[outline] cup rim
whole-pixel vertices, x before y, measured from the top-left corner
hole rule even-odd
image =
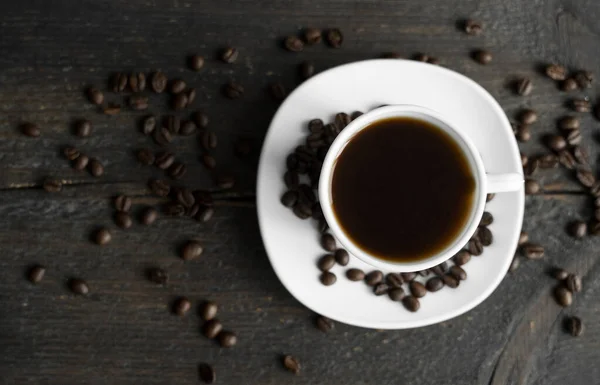
[[[458,130],[437,112],[425,107],[407,104],[399,104],[379,107],[364,114],[349,123],[336,138],[330,147],[323,162],[319,183],[319,199],[324,216],[333,234],[338,240],[350,253],[369,265],[376,268],[401,272],[411,272],[431,268],[449,259],[465,246],[476,230],[484,210],[487,185],[484,165],[474,144],[468,137]],[[374,122],[384,118],[406,116],[410,114],[415,114],[434,119],[440,122],[446,127],[439,127],[445,131],[452,130],[449,134],[461,141],[460,146],[465,152],[476,178],[476,195],[471,214],[470,222],[465,225],[461,234],[443,251],[426,259],[414,261],[392,261],[384,260],[370,254],[351,241],[336,219],[331,202],[331,181],[336,160],[352,137]]]

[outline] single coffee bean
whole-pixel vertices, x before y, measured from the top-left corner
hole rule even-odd
[[[571,305],[573,300],[572,294],[566,287],[562,286],[558,286],[555,290],[554,292],[555,298],[558,304],[563,307],[567,307]]]
[[[565,140],[562,136],[558,135],[552,135],[547,138],[547,141],[548,147],[554,151],[559,152],[564,149],[566,148],[567,144]]]
[[[186,207],[186,210],[185,215],[191,217],[195,217],[198,213],[200,209],[200,205],[198,204],[193,204],[192,206]],[[200,221],[199,219],[198,221]]]
[[[284,206],[289,208],[294,207],[296,203],[298,200],[298,193],[295,191],[290,190],[283,194],[281,201]]]
[[[495,195],[494,193],[488,193],[486,197],[486,202],[490,202],[491,201],[494,199]]]
[[[173,109],[177,111],[183,110],[188,104],[188,98],[186,94],[184,93],[178,93],[174,98],[172,104]]]
[[[324,124],[322,120],[320,119],[314,119],[309,122],[308,127],[310,132],[314,134],[318,133],[322,133],[324,129]]]
[[[103,113],[106,115],[113,116],[119,114],[121,110],[121,106],[117,104],[112,104],[112,103],[107,106],[103,108]]]
[[[453,258],[453,260],[456,265],[460,266],[464,265],[469,262],[471,258],[471,254],[466,250],[460,250]]]
[[[574,146],[572,149],[573,155],[576,160],[582,165],[589,165],[589,155],[585,149],[583,147],[579,146]]]
[[[576,165],[576,160],[572,154],[567,150],[563,150],[558,153],[558,159],[561,164],[565,167],[569,169],[574,169]]]
[[[530,130],[528,125],[527,125],[522,124],[518,125],[517,130],[516,137],[518,141],[522,142],[526,142],[530,140],[531,136]]]
[[[388,273],[385,277],[385,282],[387,283],[390,288],[401,288],[404,281],[399,273]]]
[[[150,116],[145,117],[142,123],[142,131],[145,135],[149,135],[154,132],[154,131],[156,127],[156,118],[152,115],[148,115]]]
[[[566,92],[573,91],[577,89],[578,89],[578,85],[577,81],[573,78],[566,78],[561,84],[561,90]]]
[[[203,154],[202,157],[202,161],[206,168],[210,170],[214,169],[216,166],[216,162],[215,158],[208,154]]]
[[[568,290],[572,292],[573,293],[580,292],[582,289],[582,283],[581,279],[578,275],[574,274],[569,274],[565,280],[565,284]]]
[[[569,233],[575,238],[582,238],[586,236],[587,234],[587,225],[585,222],[579,221],[574,221],[576,222],[572,222],[569,226]]]
[[[229,348],[234,346],[237,342],[237,337],[235,333],[228,331],[221,331],[217,336],[220,346],[225,348]]]
[[[484,247],[490,246],[493,242],[493,235],[491,231],[486,227],[480,227],[479,236],[481,243]]]
[[[539,183],[535,180],[531,179],[527,179],[525,182],[525,192],[527,195],[531,195],[539,193],[541,191],[541,187]]]
[[[299,71],[300,77],[304,80],[305,80],[313,76],[315,72],[315,67],[312,61],[305,61],[299,64]]]
[[[342,266],[346,266],[349,262],[349,253],[344,249],[337,249],[334,254],[335,261],[340,265]]]
[[[155,165],[159,168],[165,170],[169,168],[174,162],[175,161],[175,157],[172,153],[165,151],[166,152],[161,152],[156,155],[155,161]]]
[[[559,162],[558,158],[556,155],[552,154],[545,154],[537,157],[538,164],[540,169],[548,169],[555,168],[558,166]]]
[[[539,158],[533,158],[533,159],[529,161],[527,166],[524,170],[525,175],[528,176],[532,176],[540,167],[540,162]]]
[[[300,203],[299,203],[295,206],[294,207],[293,212],[298,218],[303,219],[307,219],[311,217],[312,215],[312,208],[308,204]]]
[[[95,243],[99,245],[104,245],[110,242],[112,238],[111,232],[107,229],[105,228],[104,228],[97,230],[94,236]]]
[[[316,317],[316,325],[319,330],[325,333],[332,331],[335,327],[335,326],[334,322],[330,319],[324,316],[320,315]]]
[[[343,42],[343,37],[342,33],[339,29],[335,28],[331,29],[326,32],[325,38],[329,46],[333,48],[340,48]]]
[[[516,91],[519,95],[524,96],[526,96],[530,94],[533,88],[533,86],[531,80],[527,78],[520,78],[516,83]]]
[[[176,79],[172,81],[170,88],[170,92],[173,94],[178,94],[184,91],[186,87],[186,83],[182,80],[180,79]]]
[[[43,183],[43,189],[48,192],[53,192],[51,193],[60,192],[62,189],[62,181],[48,178]]]
[[[180,126],[179,135],[185,136],[189,136],[195,134],[197,130],[197,126],[196,125],[193,121],[188,120],[183,122]]]
[[[46,271],[45,267],[40,265],[36,265],[29,270],[28,274],[28,278],[30,282],[36,284],[42,281]]]
[[[319,259],[317,265],[320,270],[324,272],[330,270],[335,264],[335,259],[333,255],[331,254],[327,254]]]
[[[511,272],[511,273],[517,270],[520,265],[520,259],[519,257],[515,255],[509,267],[509,272]]]
[[[164,121],[165,127],[168,131],[170,134],[174,134],[175,135],[180,133],[181,127],[181,121],[179,117],[172,115],[168,115]]]
[[[385,294],[388,292],[389,288],[389,287],[385,282],[384,284],[383,282],[378,284],[373,287],[373,292],[376,296],[380,296]]]
[[[285,99],[287,95],[287,92],[284,85],[280,82],[279,81],[274,83],[273,83],[269,86],[270,92],[273,98],[277,101],[281,101]]]
[[[567,330],[572,336],[576,337],[580,336],[583,334],[584,328],[583,324],[580,318],[575,316],[574,316],[567,318],[566,325]]]
[[[436,292],[443,288],[444,284],[442,278],[435,276],[437,277],[430,278],[426,283],[426,289],[431,292]]]
[[[224,87],[224,95],[230,99],[238,99],[242,97],[244,93],[244,87],[238,83],[232,82],[228,82]]]
[[[89,287],[87,283],[83,280],[81,279],[74,278],[69,281],[69,286],[72,292],[79,295],[87,295],[89,292]]]
[[[378,270],[376,270],[369,272],[365,277],[365,282],[368,286],[372,286],[373,287],[378,284],[382,282],[384,277],[382,272]]]
[[[203,57],[199,55],[192,55],[189,61],[190,67],[193,71],[200,71],[203,67],[205,62],[204,57]]]
[[[80,120],[76,122],[75,127],[75,134],[80,137],[87,137],[91,135],[92,129],[92,125],[90,121],[86,120]]]
[[[168,80],[165,74],[159,71],[156,72],[151,75],[151,87],[153,91],[157,93],[161,93],[164,92],[167,86]]]
[[[104,174],[104,167],[100,161],[97,159],[93,158],[89,160],[88,168],[92,176],[98,177]]]
[[[455,288],[459,286],[460,281],[457,278],[450,274],[445,274],[445,275],[441,277],[445,285],[451,288]]]
[[[520,123],[527,125],[530,125],[536,122],[538,117],[536,112],[535,111],[530,109],[525,109],[527,110],[524,110],[520,113],[519,118]]]
[[[418,299],[412,296],[405,296],[402,300],[402,302],[405,308],[410,311],[414,312],[418,311],[420,307],[420,303]]]
[[[467,274],[465,270],[460,267],[456,265],[455,265],[451,267],[450,266],[449,274],[455,278],[460,281],[468,279],[467,278]]]
[[[404,273],[401,273],[401,276],[404,282],[410,282],[414,280],[416,278],[417,274],[418,273],[412,272],[408,272]]]
[[[476,238],[475,239],[471,239],[468,243],[468,247],[467,247],[470,254],[474,256],[480,256],[483,252],[483,246],[480,240]]]
[[[218,139],[216,133],[207,130],[202,133],[201,138],[201,144],[203,148],[207,151],[208,151],[212,150],[216,148],[218,143]]]
[[[558,81],[562,81],[566,79],[567,75],[567,70],[564,66],[556,64],[552,64],[547,66],[545,71],[547,76],[553,80]]]
[[[235,48],[231,47],[227,47],[222,51],[221,56],[221,60],[226,63],[230,64],[234,63],[237,59],[239,55],[239,51]]]
[[[528,242],[529,239],[528,234],[527,232],[521,231],[518,242],[518,245],[521,246]]]
[[[343,112],[341,112],[336,114],[334,122],[338,129],[341,130],[347,126],[351,121],[350,116]]]
[[[195,219],[200,222],[207,222],[213,217],[214,213],[214,208],[202,205],[201,205],[198,212],[195,216]]]
[[[427,291],[426,287],[421,283],[417,281],[414,281],[410,282],[409,287],[411,293],[414,297],[419,298],[424,297]]]
[[[135,92],[141,92],[145,90],[146,86],[146,77],[144,73],[140,72],[133,72],[129,77],[129,85],[132,91]]]
[[[167,283],[168,281],[168,273],[164,270],[160,268],[152,268],[147,271],[147,276],[150,281],[157,284],[163,285]]]
[[[481,23],[473,20],[467,20],[464,25],[464,31],[469,35],[474,35],[472,36],[480,35],[483,29]]]
[[[129,213],[121,211],[118,211],[115,215],[115,222],[117,226],[123,229],[127,229],[131,227],[133,223],[133,222]]]
[[[206,322],[203,327],[203,332],[204,336],[210,339],[216,338],[223,328],[221,322],[217,319],[210,319],[212,320]]]
[[[38,137],[41,135],[41,131],[39,127],[35,124],[31,123],[25,123],[21,125],[21,130],[23,134],[29,137]]]
[[[149,186],[152,192],[156,195],[160,197],[167,197],[170,191],[170,185],[166,182],[162,180],[155,179],[151,179],[149,182]]]
[[[295,52],[299,52],[303,50],[304,46],[304,44],[302,40],[297,37],[292,35],[293,36],[288,36],[284,41],[284,46],[288,51]]]
[[[579,130],[573,130],[569,132],[567,136],[567,141],[572,147],[581,143],[582,138],[581,134]]]
[[[184,206],[188,208],[194,205],[195,202],[195,198],[191,190],[190,190],[186,188],[182,188],[177,191],[177,192],[175,197],[177,202]]]
[[[202,255],[203,249],[200,243],[196,241],[189,241],[182,249],[180,255],[182,259],[187,261],[191,260],[196,259]]]
[[[167,171],[168,176],[173,179],[177,180],[183,177],[187,171],[187,166],[181,162],[175,162]]]
[[[93,87],[89,87],[87,91],[88,100],[93,104],[97,105],[101,105],[104,101],[104,97],[103,93],[99,90]]]
[[[76,170],[80,171],[86,168],[89,162],[89,158],[85,155],[80,155],[74,160],[73,164],[73,168]]]
[[[321,246],[322,246],[324,250],[328,251],[333,252],[336,250],[336,242],[334,238],[331,234],[323,234],[321,237]]]
[[[322,284],[326,286],[330,286],[334,284],[337,280],[337,278],[335,274],[328,271],[324,272],[320,275],[320,280]]]
[[[473,59],[479,63],[480,64],[484,65],[489,64],[492,60],[492,55],[489,51],[483,50],[478,50],[473,53]]]
[[[284,180],[286,187],[290,188],[291,189],[296,189],[299,185],[299,176],[297,172],[291,171],[287,171],[284,176]]]
[[[365,278],[365,274],[362,270],[355,268],[351,268],[346,271],[346,277],[351,281],[360,281],[364,279]]]
[[[155,160],[155,157],[153,153],[150,149],[145,148],[138,151],[136,156],[137,156],[138,161],[144,165],[150,165],[154,164]]]
[[[591,110],[591,105],[590,101],[586,98],[584,99],[573,99],[569,104],[572,109],[577,112],[590,112]]]
[[[198,368],[199,370],[199,374],[200,380],[207,384],[211,384],[215,383],[216,379],[216,374],[213,368],[209,365],[205,363],[201,363]]]
[[[430,59],[428,55],[421,53],[414,55],[413,60],[414,60],[422,62],[428,62]]]
[[[185,91],[185,92],[187,99],[187,103],[186,107],[192,105],[195,100],[197,94],[196,89],[192,88],[189,89]]]
[[[538,260],[542,258],[544,254],[544,248],[541,246],[536,244],[530,243],[526,243],[521,246],[521,249],[523,253],[526,258],[534,260]]]
[[[111,78],[110,83],[110,87],[113,92],[117,93],[125,91],[125,88],[126,90],[129,79],[129,77],[124,73],[119,72],[114,74]]]
[[[435,57],[429,57],[427,61],[427,63],[435,65],[439,65],[440,63],[439,59]]]
[[[158,216],[158,212],[153,208],[151,207],[147,207],[142,213],[140,220],[142,224],[147,225],[154,223]]]
[[[218,310],[218,306],[215,302],[211,301],[206,301],[201,305],[200,314],[201,318],[205,321],[209,321],[215,318],[217,314]]]
[[[593,83],[594,77],[592,73],[588,71],[581,71],[577,73],[576,73],[574,77],[574,78],[577,83],[578,87],[582,89],[591,88]]]
[[[230,189],[234,187],[235,185],[235,180],[232,176],[228,175],[220,175],[216,177],[216,183],[219,188],[224,189]]]
[[[488,226],[492,224],[494,220],[494,219],[493,215],[489,212],[485,211],[483,214],[479,224],[479,226]]]
[[[133,95],[129,97],[129,105],[132,109],[137,111],[146,110],[148,107],[148,97],[140,95]]]
[[[561,130],[568,131],[575,130],[579,129],[580,125],[580,122],[578,118],[571,116],[566,116],[558,120],[558,125]]]
[[[587,187],[591,187],[595,182],[595,178],[593,174],[590,170],[582,168],[581,168],[576,171],[576,176],[578,180],[583,186]]]
[[[165,127],[161,127],[157,129],[156,129],[153,134],[153,139],[155,143],[161,146],[165,146],[171,142],[172,140],[172,136],[168,129]]]
[[[175,301],[173,305],[173,312],[179,316],[183,316],[187,314],[191,307],[191,303],[189,299],[185,297],[180,297],[175,300]]]
[[[566,279],[569,275],[569,274],[566,270],[559,268],[557,268],[552,271],[552,274],[555,279],[556,279],[561,281]]]
[[[289,355],[287,355],[283,357],[283,364],[286,370],[296,375],[300,373],[301,366],[299,361],[294,357]]]
[[[80,151],[75,148],[70,146],[63,148],[63,154],[65,157],[67,159],[71,161],[75,160],[76,159],[80,156]]]
[[[393,301],[397,302],[402,301],[405,296],[405,294],[404,290],[400,287],[395,287],[397,288],[391,288],[387,293],[389,298]]]
[[[322,39],[322,32],[320,29],[314,28],[308,28],[304,30],[304,42],[308,45],[312,45],[320,43]]]

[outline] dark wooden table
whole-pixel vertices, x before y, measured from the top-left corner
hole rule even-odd
[[[258,230],[254,201],[256,168],[262,139],[277,105],[265,90],[268,83],[279,79],[290,89],[298,84],[297,65],[302,60],[314,60],[318,70],[395,51],[407,56],[423,51],[440,59],[441,64],[473,77],[497,98],[511,119],[520,108],[533,107],[541,114],[529,142],[521,146],[525,154],[547,153],[540,138],[555,130],[556,119],[569,112],[565,104],[573,95],[597,97],[598,84],[585,92],[563,93],[538,71],[541,64],[557,61],[574,69],[588,69],[600,76],[600,4],[592,0],[418,1],[138,1],[3,1],[0,17],[0,384],[196,384],[198,362],[213,363],[221,384],[600,384],[600,286],[597,237],[574,241],[564,230],[570,220],[591,218],[591,201],[566,169],[537,173],[546,192],[527,198],[524,229],[548,250],[542,261],[524,261],[482,305],[464,315],[437,325],[406,331],[374,331],[338,324],[333,332],[325,335],[313,326],[314,313],[300,305],[282,286],[270,268]],[[157,70],[184,79],[200,92],[193,109],[205,108],[219,137],[218,170],[234,174],[238,182],[232,191],[219,191],[200,162],[196,138],[177,138],[170,147],[190,166],[183,184],[216,191],[216,216],[208,225],[182,218],[162,218],[153,225],[118,232],[113,224],[111,198],[121,193],[133,196],[136,214],[143,206],[160,203],[146,188],[148,178],[163,175],[158,170],[137,165],[133,151],[154,144],[138,131],[138,120],[145,113],[126,110],[116,117],[103,116],[87,101],[83,91],[90,84],[104,89],[108,75],[116,71]],[[226,351],[200,335],[196,313],[180,319],[169,312],[170,303],[177,295],[188,295],[195,303],[210,298],[221,304],[220,319],[240,336],[238,346]],[[342,49],[334,50],[322,44],[294,55],[281,49],[281,38],[308,26],[341,28],[346,37]],[[556,283],[546,272],[557,264],[583,276],[584,288],[570,308],[561,309],[550,296]],[[103,160],[107,170],[100,179],[72,169],[59,152],[67,144]],[[581,114],[584,143],[596,165],[598,124],[590,114]],[[203,257],[186,263],[177,256],[177,246],[193,237],[206,245]],[[221,96],[220,87],[231,78],[240,81],[247,88],[243,100],[230,101]],[[470,38],[456,27],[457,21],[469,16],[485,23],[485,33]],[[530,76],[535,89],[529,97],[515,96],[508,85],[515,76]],[[146,267],[161,266],[171,274],[168,286],[156,286],[143,278]],[[562,329],[566,315],[579,315],[587,326],[583,337],[573,338]],[[90,233],[100,225],[115,229],[112,243],[103,247],[91,244]],[[71,123],[80,117],[92,120],[95,133],[88,139],[75,138]],[[75,297],[65,285],[70,277],[86,278],[92,290],[87,297]],[[48,266],[45,280],[35,287],[24,278],[28,267],[37,262]],[[302,361],[302,374],[296,377],[281,368],[280,354],[293,354]],[[241,50],[237,64],[220,64],[215,53],[228,44]],[[486,47],[495,55],[492,64],[482,67],[469,58],[471,50]],[[25,120],[39,124],[44,134],[38,139],[25,138],[16,127]],[[47,194],[40,186],[45,177],[63,178],[67,184],[61,193]],[[197,74],[186,67],[186,56],[195,52],[207,57],[205,69]],[[245,160],[233,156],[233,143],[242,137],[252,143],[252,153]],[[167,111],[165,96],[151,96],[152,111],[159,115]],[[121,98],[107,92],[109,100]]]

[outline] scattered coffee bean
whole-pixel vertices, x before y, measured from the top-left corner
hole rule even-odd
[[[532,176],[540,167],[540,163],[539,158],[533,158],[533,159],[529,161],[527,166],[524,172],[526,176]]]
[[[129,213],[121,211],[118,211],[115,215],[115,222],[117,226],[123,229],[127,229],[131,227],[133,223],[133,222]]]
[[[29,137],[38,137],[41,135],[41,131],[39,127],[35,124],[31,123],[23,123],[20,128],[23,134]]]
[[[191,307],[191,303],[189,299],[185,297],[180,297],[175,300],[175,301],[173,305],[173,312],[179,316],[183,316],[187,314]]]
[[[308,205],[303,203],[299,203],[294,207],[293,212],[298,218],[303,219],[307,219],[311,217],[312,215],[312,208]]]
[[[207,301],[202,304],[200,311],[200,314],[201,318],[205,321],[209,321],[215,318],[217,314],[218,310],[218,306],[215,302],[211,301]]]
[[[471,258],[471,254],[466,250],[460,250],[453,258],[453,260],[456,265],[460,266],[464,265],[469,262]]]
[[[466,280],[467,278],[467,274],[465,270],[460,267],[456,265],[453,266],[449,268],[449,274],[455,278],[460,281],[462,280]]]
[[[312,61],[305,61],[299,64],[299,71],[300,77],[304,80],[305,80],[313,76],[315,72],[315,67]]]
[[[234,63],[237,59],[239,55],[239,51],[235,48],[231,47],[227,47],[222,51],[221,56],[221,60],[226,63],[230,64]]]
[[[308,45],[312,45],[320,43],[322,39],[322,32],[320,29],[314,28],[308,28],[304,30],[304,42]]]
[[[592,172],[587,169],[581,168],[576,171],[576,176],[578,180],[583,186],[588,187],[592,187],[596,181],[594,176]]]
[[[427,280],[426,285],[425,284],[427,290],[431,292],[436,292],[443,288],[444,284],[443,280],[439,277],[434,277]]]
[[[517,128],[516,137],[518,141],[522,142],[526,142],[530,140],[531,139],[531,135],[530,130],[528,125],[520,124]]]
[[[516,91],[519,95],[524,96],[526,96],[530,94],[533,88],[533,86],[531,80],[527,78],[520,78],[516,83]]]
[[[578,275],[574,274],[569,274],[565,280],[565,284],[568,290],[572,292],[573,293],[580,292],[582,289],[582,283],[581,279]]]
[[[153,208],[151,207],[147,207],[143,212],[140,219],[142,224],[147,225],[154,223],[158,216],[158,212]]]
[[[582,165],[589,165],[589,156],[587,152],[583,147],[579,146],[574,146],[572,149],[573,154],[575,159]]]
[[[566,79],[567,75],[567,69],[563,66],[556,64],[552,64],[547,66],[545,72],[547,76],[553,80],[558,81],[562,81]]]
[[[216,166],[216,162],[215,158],[208,154],[203,154],[202,157],[202,161],[206,168],[210,170],[214,169]]]
[[[104,174],[104,167],[100,161],[97,159],[93,158],[89,160],[88,169],[92,176],[97,177],[98,177]]]
[[[418,273],[412,272],[408,272],[404,273],[401,273],[401,276],[404,282],[410,282],[414,280],[416,278],[417,274]]]
[[[148,107],[148,97],[140,95],[133,95],[129,97],[129,105],[132,109],[137,111],[146,110]]]
[[[410,282],[409,287],[411,293],[413,297],[419,298],[424,297],[427,291],[426,287],[421,283],[417,281],[414,281]]]
[[[48,192],[53,192],[51,193],[60,192],[62,189],[62,181],[54,179],[48,178],[43,183],[43,189]]]
[[[581,134],[579,130],[573,130],[569,132],[567,136],[567,141],[572,147],[581,143],[582,138]]]
[[[418,299],[412,296],[405,296],[402,300],[402,302],[405,308],[410,311],[414,312],[418,311],[420,307],[420,303]]]
[[[335,259],[333,255],[331,254],[327,254],[320,258],[317,264],[318,268],[322,271],[327,271],[331,269],[335,264]]]
[[[100,245],[104,245],[110,242],[112,238],[111,232],[107,229],[105,228],[104,228],[97,230],[94,236],[95,242],[96,244]]]
[[[566,287],[562,286],[558,286],[555,290],[554,292],[555,298],[558,304],[563,307],[567,307],[571,305],[573,299],[572,294]]]
[[[229,348],[234,346],[237,342],[237,337],[235,333],[228,331],[221,331],[217,336],[220,346],[225,348]]]
[[[123,73],[119,72],[114,74],[111,78],[110,83],[110,87],[113,92],[117,93],[125,91],[126,88],[129,80],[128,75]]]
[[[244,87],[238,83],[232,82],[228,82],[224,87],[224,95],[230,99],[238,99],[242,97],[244,93]]]
[[[277,101],[282,101],[286,98],[287,94],[285,87],[280,81],[273,83],[269,86],[270,92],[273,98]]]
[[[156,72],[151,75],[151,86],[153,91],[157,93],[161,93],[164,92],[167,86],[168,80],[165,74],[159,71]]]
[[[365,277],[365,273],[361,270],[356,268],[351,268],[346,271],[346,277],[351,281],[361,281],[366,278]]]
[[[349,262],[349,253],[344,249],[337,249],[334,254],[335,261],[340,265],[342,266],[346,266]]]
[[[155,143],[161,146],[165,146],[172,141],[172,136],[168,129],[165,127],[161,127],[157,129],[156,129],[153,134],[153,139]]]
[[[579,129],[580,125],[580,122],[578,118],[571,116],[565,116],[558,121],[558,125],[560,129],[566,131],[570,131]]]
[[[534,260],[538,260],[542,258],[544,254],[544,248],[541,246],[536,244],[530,243],[526,243],[521,246],[521,249],[523,253],[526,258]]]
[[[75,134],[80,137],[87,137],[91,135],[92,127],[92,125],[90,121],[86,120],[80,120],[76,122],[75,127]]]
[[[528,234],[527,232],[521,231],[520,234],[518,242],[518,245],[521,246],[528,242],[529,239]]]
[[[63,148],[63,154],[65,157],[67,159],[71,161],[75,160],[76,159],[80,156],[80,151],[75,148],[70,146]]]
[[[200,71],[203,67],[205,62],[204,57],[203,57],[199,55],[194,55],[190,58],[189,65],[190,63],[190,68],[194,71]]]
[[[201,256],[202,252],[203,252],[203,248],[199,242],[195,241],[189,241],[182,249],[180,255],[182,259],[187,261],[191,260],[196,259]]]
[[[590,112],[591,108],[591,104],[589,100],[586,98],[584,99],[573,99],[569,104],[572,109],[577,112]]]
[[[155,157],[153,153],[150,149],[144,148],[145,149],[140,149],[137,153],[137,157],[138,161],[144,165],[150,165],[154,164],[155,160]]]
[[[160,197],[167,197],[170,191],[170,185],[166,182],[162,180],[155,179],[151,179],[149,183],[149,186],[152,192],[156,195]]]
[[[205,323],[203,327],[203,332],[204,336],[210,339],[216,338],[223,328],[221,322],[217,319],[213,318]]]
[[[216,133],[206,130],[202,133],[201,138],[201,144],[203,148],[207,151],[208,151],[212,150],[216,148],[218,143],[218,139]]]
[[[184,91],[186,87],[186,84],[183,80],[179,79],[175,79],[171,84],[170,88],[170,92],[173,94],[178,94]]]
[[[301,366],[299,361],[294,357],[289,355],[287,355],[283,357],[283,364],[286,369],[287,370],[292,373],[296,375],[300,373]]]
[[[159,168],[163,170],[165,170],[169,168],[174,162],[175,161],[175,157],[172,153],[165,151],[166,152],[161,152],[156,155],[155,161],[155,165]]]
[[[547,139],[547,141],[548,147],[554,151],[559,152],[567,147],[567,143],[563,137],[559,135],[550,135]]]
[[[577,81],[573,78],[566,78],[561,84],[561,90],[567,92],[576,90],[578,87]]]
[[[192,119],[195,123],[200,129],[204,129],[208,127],[209,121],[208,115],[203,111],[201,110],[196,112],[192,115]]]
[[[336,242],[334,238],[331,234],[323,234],[321,237],[321,246],[327,251],[334,252],[336,249]]]
[[[403,282],[402,276],[398,273],[388,273],[385,277],[385,281],[391,289],[392,288],[398,288],[402,287]]]
[[[177,93],[173,100],[172,106],[174,110],[179,111],[184,109],[188,104],[188,98],[186,94],[184,93]]]
[[[539,193],[541,191],[541,187],[539,183],[535,180],[531,179],[526,179],[525,182],[525,192],[527,195],[531,195]]]
[[[577,337],[582,335],[584,330],[584,327],[582,322],[580,318],[575,316],[571,316],[573,317],[569,317],[566,321],[566,326],[567,330],[572,336]]]
[[[186,91],[187,100],[187,104],[186,107],[192,105],[195,100],[197,94],[196,89],[192,88],[191,88]]]
[[[180,133],[181,127],[181,121],[179,117],[172,115],[168,115],[164,120],[164,128],[171,134],[176,135]]]
[[[567,150],[564,150],[559,152],[558,157],[559,162],[565,167],[569,169],[574,169],[576,165],[576,160],[572,154]]]
[[[593,83],[594,77],[592,73],[588,71],[581,71],[577,73],[576,73],[574,77],[574,78],[577,83],[578,87],[582,89],[591,88]]]
[[[316,325],[319,330],[325,333],[332,331],[335,327],[335,326],[334,322],[330,319],[324,316],[320,315],[316,317]]]
[[[559,268],[557,268],[553,270],[552,274],[554,278],[561,281],[566,279],[569,275],[569,274],[566,270]]]
[[[393,301],[397,302],[402,301],[405,296],[405,294],[404,290],[400,287],[394,287],[396,288],[391,288],[387,293],[389,298]]]
[[[75,278],[69,281],[69,286],[72,292],[79,295],[87,295],[89,292],[89,287],[87,283],[83,280]]]
[[[347,126],[351,121],[351,119],[349,115],[343,112],[341,112],[336,114],[334,121],[335,124],[338,129],[341,130]]]
[[[185,136],[189,136],[195,134],[197,130],[197,128],[196,124],[192,121],[187,120],[189,121],[184,121],[180,126],[179,135]]]
[[[469,253],[474,256],[480,256],[483,252],[483,246],[480,240],[476,238],[469,240],[467,247]]]
[[[293,36],[288,36],[284,41],[284,46],[288,51],[295,52],[299,52],[303,50],[304,46],[304,45],[303,41],[296,36],[291,35]]]
[[[181,162],[175,162],[167,171],[168,176],[173,179],[177,180],[183,177],[187,171],[187,166]]]
[[[87,92],[88,100],[92,103],[96,105],[101,105],[104,101],[104,97],[103,93],[99,90],[93,87],[90,87]]]
[[[372,286],[372,287],[382,282],[383,278],[383,274],[380,270],[376,270],[369,272],[365,277],[365,282],[368,286]]]
[[[485,247],[490,246],[493,242],[493,235],[491,231],[486,227],[480,227],[479,232],[479,238],[481,242],[481,244]]]
[[[322,284],[326,286],[330,286],[334,284],[337,280],[337,278],[335,274],[328,271],[324,272],[320,275],[320,280]]]
[[[89,162],[89,158],[85,155],[80,155],[74,160],[73,164],[73,168],[76,170],[80,171],[86,168]]]
[[[195,215],[195,219],[199,221],[200,222],[207,222],[213,217],[214,213],[214,209],[211,207],[206,206],[202,205],[199,209],[198,213]]]
[[[385,294],[388,292],[389,288],[389,286],[385,283],[379,283],[373,287],[373,292],[376,296],[380,296]]]
[[[482,215],[482,217],[480,221],[479,226],[488,226],[492,224],[494,220],[494,219],[493,215],[489,212],[485,211]]]
[[[150,115],[146,117],[145,117],[142,123],[142,131],[145,135],[149,135],[153,133],[156,127],[156,119],[154,116]]]
[[[213,368],[209,365],[205,363],[201,363],[198,368],[199,370],[199,376],[201,380],[202,381],[207,384],[211,384],[215,383],[216,379],[216,374]]]
[[[295,206],[298,200],[298,193],[295,191],[290,190],[283,194],[281,201],[284,206],[290,208]]]
[[[144,73],[140,72],[135,72],[130,75],[129,80],[129,85],[132,91],[135,92],[141,92],[145,90],[146,86],[146,77]]]
[[[484,65],[489,64],[492,60],[492,55],[489,51],[483,50],[478,50],[473,53],[473,59],[479,63],[480,64]]]
[[[536,122],[538,117],[536,112],[535,111],[530,109],[525,109],[527,110],[524,110],[520,113],[519,118],[520,123],[527,125],[530,125]]]
[[[161,284],[162,285],[167,283],[168,281],[168,273],[164,270],[160,268],[152,268],[147,271],[147,276],[150,281],[157,284]]]
[[[512,261],[509,267],[509,272],[513,272],[517,270],[520,265],[520,259],[518,256],[514,256]]]
[[[451,288],[455,288],[459,286],[460,282],[457,278],[450,274],[445,274],[445,275],[441,277],[445,285]]]
[[[121,110],[121,106],[117,104],[109,104],[109,105],[103,108],[103,113],[106,115],[113,116],[119,114]]]
[[[582,238],[586,236],[587,234],[587,225],[585,222],[579,221],[575,221],[570,224],[569,228],[569,232],[573,237],[578,238]]]
[[[29,270],[28,274],[28,278],[30,282],[36,284],[42,281],[46,271],[45,267],[40,265],[36,265]]]
[[[464,25],[464,30],[468,35],[472,35],[474,36],[479,35],[481,34],[483,29],[481,23],[478,22],[473,20],[467,20]]]
[[[331,29],[326,32],[325,38],[328,44],[333,48],[340,48],[343,42],[343,37],[342,33],[339,29],[335,28]]]

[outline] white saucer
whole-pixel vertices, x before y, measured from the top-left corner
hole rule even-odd
[[[485,208],[494,215],[494,222],[490,227],[494,236],[494,242],[480,257],[474,257],[463,267],[469,276],[457,289],[446,288],[422,297],[420,310],[415,313],[408,312],[400,303],[391,301],[387,296],[376,297],[364,282],[351,282],[345,276],[345,270],[351,267],[361,268],[366,272],[375,270],[353,256],[346,267],[336,265],[331,271],[337,275],[337,282],[332,286],[323,286],[318,279],[320,273],[316,266],[317,259],[327,253],[319,246],[319,237],[314,220],[302,221],[279,202],[286,189],[283,179],[286,168],[286,157],[297,146],[304,143],[309,119],[319,118],[328,123],[337,112],[366,111],[382,104],[411,104],[423,106],[443,114],[452,126],[464,131],[473,141],[481,153],[487,171],[491,173],[522,173],[520,154],[509,122],[500,106],[482,87],[462,75],[441,67],[414,61],[391,59],[382,59],[352,63],[326,71],[310,79],[297,88],[282,104],[272,121],[263,146],[258,174],[257,189],[258,218],[265,247],[275,272],[285,287],[303,304],[314,311],[335,320],[357,326],[381,329],[398,329],[419,327],[444,321],[462,314],[476,306],[489,296],[505,276],[516,249],[524,212],[524,191],[498,194]]]

